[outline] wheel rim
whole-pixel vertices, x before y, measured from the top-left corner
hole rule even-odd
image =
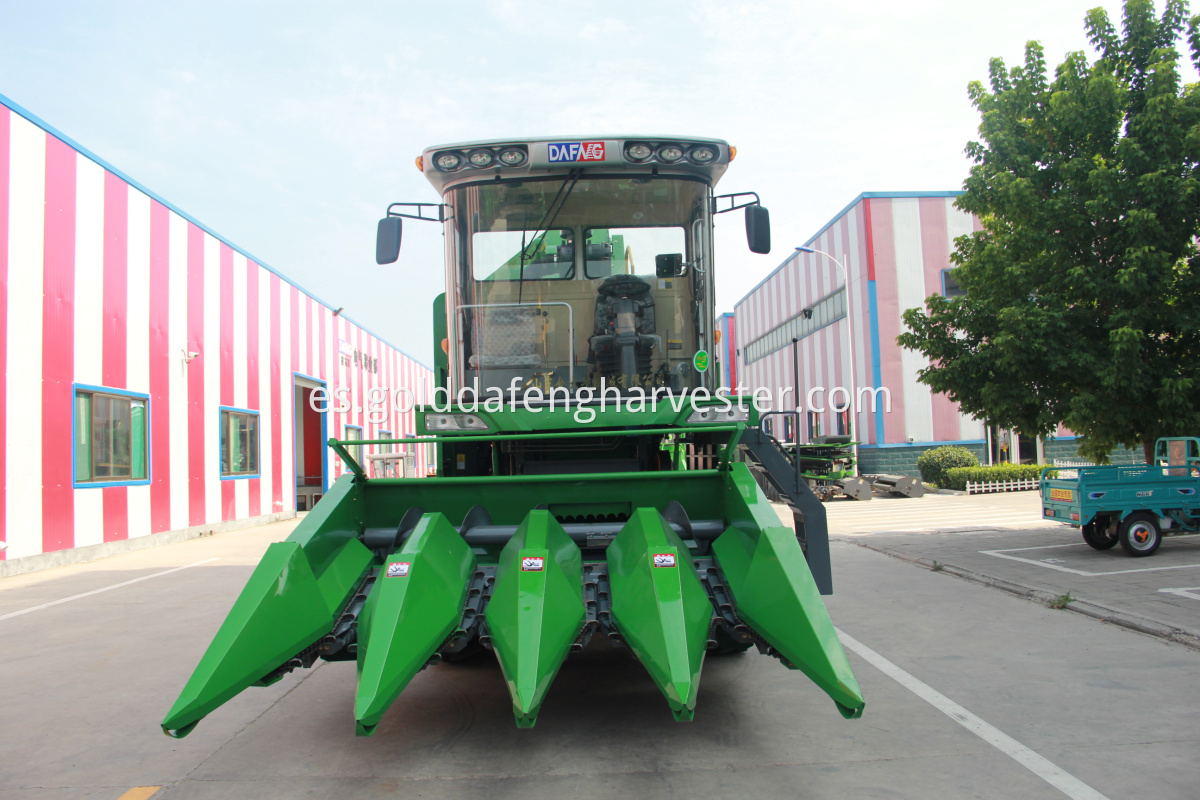
[[[1129,531],[1128,540],[1132,547],[1138,550],[1144,550],[1148,549],[1153,545],[1155,537],[1153,527],[1147,523],[1141,522],[1136,522],[1130,527]]]

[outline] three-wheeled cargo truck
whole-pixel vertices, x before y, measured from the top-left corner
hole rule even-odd
[[[347,470],[285,541],[271,545],[166,718],[162,729],[178,737],[246,687],[273,683],[290,670],[324,661],[355,661],[357,733],[368,736],[416,673],[431,663],[495,654],[519,725],[532,726],[563,660],[594,638],[627,648],[643,664],[678,720],[692,719],[705,655],[757,648],[810,677],[848,719],[860,716],[865,703],[820,595],[832,591],[824,508],[799,477],[799,463],[756,432],[758,413],[746,398],[722,392],[708,358],[715,348],[713,216],[743,207],[751,250],[769,252],[768,214],[754,194],[714,196],[713,188],[737,152],[721,139],[620,136],[581,141],[555,138],[477,142],[428,148],[416,163],[441,196],[440,203],[394,203],[378,226],[377,262],[396,262],[404,219],[439,222],[445,237],[446,292],[434,300],[434,369],[439,391],[415,410],[420,441],[437,445],[437,477],[372,478],[347,447],[389,446],[393,440],[329,441]],[[751,448],[786,488],[795,528],[783,527],[736,451]]]
[[[1158,550],[1165,534],[1197,533],[1200,527],[1200,439],[1192,437],[1165,437],[1156,440],[1153,465],[1079,466],[1076,477],[1051,477],[1054,467],[1043,470],[1040,483],[1044,518],[1079,526],[1085,542],[1097,550],[1108,550],[1118,543],[1130,556],[1150,556]]]

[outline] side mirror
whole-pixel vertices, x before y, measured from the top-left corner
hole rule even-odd
[[[402,235],[402,218],[397,216],[388,216],[379,221],[377,229],[376,260],[379,265],[394,263],[398,258]]]
[[[683,258],[682,254],[659,254],[655,256],[656,276],[661,278],[680,277],[683,273]]]
[[[746,230],[748,245],[751,252],[759,254],[769,254],[771,247],[769,212],[766,208],[757,204],[746,206],[745,214]]]

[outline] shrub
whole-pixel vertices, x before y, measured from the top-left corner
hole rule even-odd
[[[923,482],[946,486],[946,470],[958,467],[976,467],[980,464],[977,457],[972,451],[960,446],[941,446],[925,451],[918,459],[917,464]]]
[[[958,467],[947,470],[945,487],[960,491],[965,490],[967,481],[977,482],[1028,480],[1038,480],[1045,465],[1024,465],[1003,464],[992,466]],[[1057,472],[1051,472],[1048,477],[1057,477]]]

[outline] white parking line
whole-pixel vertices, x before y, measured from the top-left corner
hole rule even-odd
[[[967,520],[958,519],[921,526],[905,525],[901,522],[887,527],[880,527],[882,522],[875,523],[875,527],[854,527],[834,524],[830,524],[830,533],[836,535],[862,535],[884,533],[894,534],[909,533],[933,533],[937,532],[952,533],[972,532],[991,533],[1006,531],[1037,531],[1056,530],[1051,526],[1039,525],[1035,522],[1023,522],[997,523],[990,520]]]
[[[1200,600],[1200,587],[1188,587],[1186,588],[1165,588],[1157,590],[1163,593],[1169,593],[1196,600]]]
[[[1098,572],[1086,571],[1063,566],[1055,563],[1009,555],[1008,553],[1069,547],[1089,547],[1085,544],[1069,544],[1065,545],[1051,545],[1031,547],[978,551],[983,554],[1034,565],[1071,574],[1091,577],[1157,571],[1163,571],[1194,568],[1200,568],[1200,564],[1180,565],[1128,569]]]
[[[1034,517],[1042,518],[1039,509],[1001,508],[986,508],[952,509],[944,507],[934,506],[932,507],[900,510],[894,509],[870,509],[865,511],[843,510],[831,510],[827,508],[827,517],[841,519],[865,518],[875,516],[906,517],[939,516],[953,515],[958,516],[983,516],[988,515]]]
[[[1105,796],[1072,775],[935,690],[844,632],[836,629],[844,646],[856,653],[878,669],[976,735],[1016,761],[1042,779],[1074,800],[1108,800]]]
[[[953,519],[998,519],[1027,521],[1034,520],[1041,522],[1054,522],[1055,520],[1047,519],[1036,513],[1021,511],[1002,511],[990,512],[979,510],[973,510],[968,513],[953,514],[932,512],[918,513],[894,513],[878,512],[855,514],[827,514],[827,520],[845,523],[868,523],[872,520],[882,519],[897,520],[921,520],[934,518]]]
[[[133,584],[218,560],[218,558],[210,558],[190,564],[130,580],[87,592],[60,599],[6,614],[0,615],[1,621],[76,600]]]
[[[829,532],[831,536],[857,537],[881,534],[893,535],[904,534],[938,534],[961,535],[974,535],[995,534],[1015,531],[1032,532],[1038,529],[1026,527],[1005,527],[983,524],[968,524],[951,527],[947,526],[922,528],[884,528],[864,530],[833,530]]]
[[[850,531],[873,531],[878,530],[901,531],[915,531],[954,528],[962,528],[1029,529],[1046,529],[1054,526],[1042,524],[1039,520],[998,520],[994,518],[957,518],[946,520],[898,520],[882,518],[877,520],[870,520],[849,524],[835,520],[830,521],[829,527],[835,530]]]
[[[1040,509],[1002,508],[984,508],[978,507],[955,509],[939,506],[908,509],[877,508],[862,511],[854,510],[834,510],[827,508],[827,515],[831,518],[848,519],[875,516],[915,517],[941,515],[972,516],[989,515],[1035,517],[1041,518]]]

